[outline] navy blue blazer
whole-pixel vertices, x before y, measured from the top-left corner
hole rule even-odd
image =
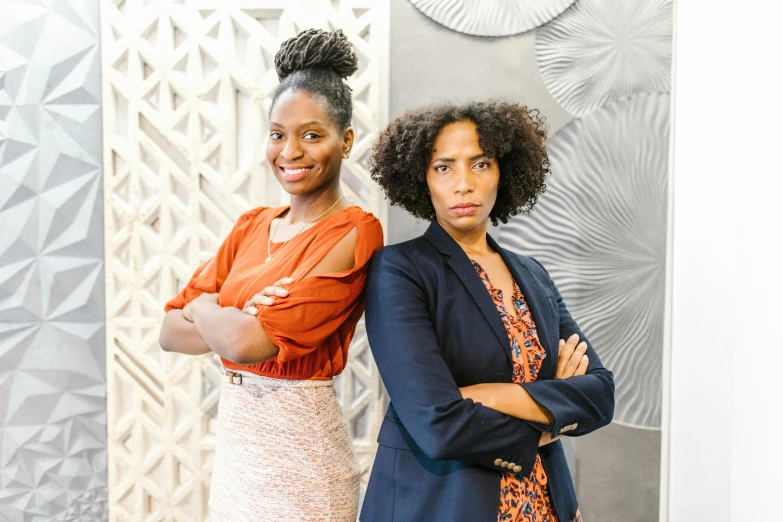
[[[542,430],[578,437],[610,423],[614,412],[614,383],[612,373],[604,367],[588,341],[589,366],[585,375],[562,380],[555,378],[559,341],[576,333],[586,341],[545,269],[534,259],[508,252],[487,235],[491,248],[500,254],[527,300],[546,356],[537,381],[521,385],[554,416],[552,426],[523,421],[462,398],[459,387],[488,382],[512,382],[512,363],[509,340],[496,306],[465,252],[435,221],[422,237],[381,249],[371,260],[367,290],[366,327],[371,349],[391,400],[378,437],[379,445],[360,517],[361,522],[411,522],[433,520],[474,522],[497,521],[502,463],[520,465],[524,476],[530,473],[539,452],[548,478],[550,494],[559,519],[566,522],[574,518],[578,504],[560,441],[538,448]]]

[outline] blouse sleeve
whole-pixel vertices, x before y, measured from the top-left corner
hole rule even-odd
[[[254,218],[265,208],[258,208],[242,214],[235,225],[218,250],[215,256],[196,269],[187,285],[173,298],[165,306],[163,311],[167,312],[174,308],[181,309],[189,302],[204,293],[212,293],[219,292],[230,270],[234,259],[245,234],[254,221]]]
[[[275,359],[278,363],[284,363],[307,355],[326,342],[328,338],[337,332],[359,307],[363,310],[364,289],[368,264],[372,254],[383,246],[382,228],[376,218],[367,213],[367,218],[354,225],[357,231],[353,269],[341,272],[298,279],[288,288],[289,294],[286,298],[278,300],[273,306],[260,307],[257,316],[270,340],[280,349]],[[345,233],[351,231],[352,226],[346,228]]]

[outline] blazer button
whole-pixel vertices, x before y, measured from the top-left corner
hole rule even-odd
[[[500,465],[500,467],[505,468],[507,468],[509,466],[509,462],[505,461],[503,461]]]
[[[494,463],[495,466],[501,466],[503,462],[503,460],[499,458],[495,460]]]
[[[577,425],[576,423],[573,424],[565,426],[560,429],[559,434],[563,434],[563,433],[571,431],[575,429],[576,429]]]
[[[515,474],[521,472],[522,468],[523,467],[516,465],[513,470]]]
[[[511,462],[510,462],[507,467],[509,470],[513,470],[517,465],[515,463]]]

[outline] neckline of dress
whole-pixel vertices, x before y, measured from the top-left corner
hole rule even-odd
[[[357,208],[362,209],[356,205],[351,205],[321,220],[314,224],[314,225],[291,237],[288,241],[292,240],[297,236],[303,235],[316,228],[323,223],[328,221],[332,218],[337,216],[350,209]],[[290,209],[290,205],[286,205],[278,208],[278,212],[275,213],[269,221],[266,227],[268,241],[270,235],[270,231],[273,221],[285,212],[285,211]],[[285,243],[285,241],[276,242],[270,241],[271,245],[279,245]]]

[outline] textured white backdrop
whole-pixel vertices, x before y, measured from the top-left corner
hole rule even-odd
[[[598,350],[604,364],[615,373],[616,407],[614,422],[636,428],[659,429],[661,425],[661,381],[664,316],[667,222],[667,199],[670,97],[666,94],[646,94],[608,103],[588,116],[575,120],[551,138],[549,145],[552,176],[547,182],[548,188],[529,216],[520,215],[501,227],[500,243],[513,250],[534,256],[548,268],[572,313]]]
[[[673,0],[579,0],[559,17],[536,31],[536,53],[541,75],[552,95],[563,107],[576,116],[585,116],[610,101],[640,93],[671,92],[673,12]]]
[[[95,1],[45,2],[6,0],[0,3],[0,521],[104,521],[107,507],[103,260],[99,22],[98,5]]]
[[[452,30],[470,35],[492,37],[510,36],[537,28],[556,18],[575,2],[575,0],[410,0],[414,6],[431,19]]]

